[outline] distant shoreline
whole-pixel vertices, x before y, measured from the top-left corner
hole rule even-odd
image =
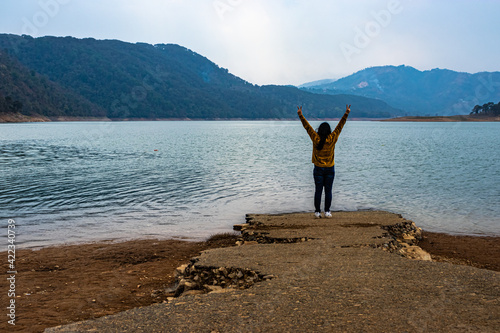
[[[138,121],[299,121],[298,117],[296,118],[257,118],[253,119],[243,118],[209,118],[205,119],[195,118],[120,118],[92,117],[51,117],[51,118],[44,116],[30,116],[19,114],[2,114],[0,117],[0,123],[22,123],[45,122],[115,122]],[[348,119],[351,121],[381,121],[387,118],[364,118],[354,117]],[[340,117],[336,118],[308,118],[312,121],[339,121]]]
[[[459,115],[453,116],[410,116],[393,118],[381,120],[381,121],[398,122],[496,122],[500,121],[500,117],[481,116]]]
[[[35,116],[30,116],[19,114],[0,114],[0,123],[22,123],[45,122],[114,122],[137,121],[291,121],[298,120],[298,118],[257,118],[253,119],[243,118],[212,118],[208,119],[180,118],[124,118],[92,117],[57,117]],[[364,118],[354,117],[348,119],[351,121],[373,121],[396,122],[500,122],[500,117],[479,116],[461,115],[453,116],[411,116],[391,118]],[[311,121],[337,121],[341,118],[310,118]]]

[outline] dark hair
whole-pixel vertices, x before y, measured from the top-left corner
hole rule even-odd
[[[326,139],[331,133],[332,132],[329,123],[325,122],[323,122],[319,127],[317,130],[317,132],[320,138],[320,141],[317,146],[316,145],[317,150],[322,150],[324,146]]]

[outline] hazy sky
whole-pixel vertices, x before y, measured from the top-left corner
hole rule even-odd
[[[500,0],[216,0],[2,0],[0,15],[0,32],[18,34],[85,37],[100,39],[117,39],[130,42],[163,43],[177,43],[201,54],[232,73],[254,84],[298,84],[326,78],[340,78],[367,67],[383,65],[409,65],[421,70],[444,68],[465,72],[500,71]]]

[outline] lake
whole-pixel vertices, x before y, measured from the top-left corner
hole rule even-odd
[[[245,213],[275,213],[305,211],[313,212],[312,143],[299,121],[166,121],[162,122],[71,122],[0,124],[0,163],[1,167],[0,214],[4,238],[8,219],[16,220],[16,242],[19,247],[33,247],[108,239],[159,238],[201,239],[215,233],[231,230],[232,224],[243,223]],[[459,234],[500,235],[500,123],[415,123],[348,121],[337,144],[333,210],[381,209],[399,213],[426,230]],[[310,122],[316,128],[320,122]]]

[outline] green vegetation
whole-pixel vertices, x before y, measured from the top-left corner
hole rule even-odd
[[[65,115],[82,116],[104,116],[114,119],[152,119],[179,118],[204,119],[231,118],[251,119],[296,118],[296,105],[302,105],[312,118],[341,117],[347,103],[356,107],[356,116],[363,117],[384,118],[402,112],[379,100],[349,95],[318,95],[289,86],[257,86],[236,77],[199,54],[178,45],[168,44],[151,45],[142,43],[133,44],[114,40],[104,40],[49,37],[34,38],[27,36],[0,34],[0,50],[5,50],[12,62],[4,64],[13,77],[17,72],[18,80],[10,79],[9,85],[0,87],[0,93],[22,103],[22,112],[53,116]],[[28,81],[32,90],[40,90],[38,95],[28,95],[23,87]],[[12,66],[14,60],[20,65]],[[48,109],[49,99],[53,105]]]
[[[0,50],[0,114],[6,114],[11,113],[29,115],[27,116],[44,115],[50,117],[68,116],[83,117],[93,116],[100,117],[106,116],[104,110],[96,105],[75,94],[70,92],[22,65],[17,61]]]
[[[493,116],[500,116],[500,102],[496,104],[492,103],[494,102],[490,102],[488,103],[481,105],[483,106],[477,105],[475,106],[470,114],[471,115]]]

